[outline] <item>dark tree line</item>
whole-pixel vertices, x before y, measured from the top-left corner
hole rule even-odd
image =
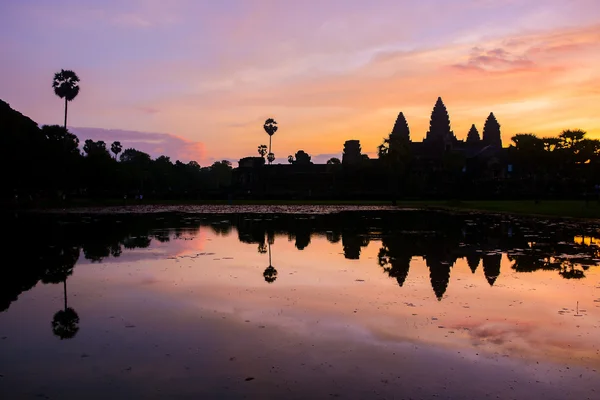
[[[148,154],[132,148],[123,149],[119,141],[109,144],[102,141],[85,140],[82,144],[78,137],[63,127],[56,125],[38,127],[34,121],[11,109],[8,104],[0,100],[0,144],[5,151],[0,160],[0,167],[7,174],[0,188],[0,192],[5,201],[12,200],[21,203],[37,198],[58,199],[76,197],[107,198],[134,198],[140,194],[147,198],[180,199],[225,196],[230,187],[232,166],[228,160],[218,161],[207,167],[202,167],[195,161],[184,163],[178,160],[173,163],[167,155],[154,159]]]
[[[572,193],[576,195],[583,193],[593,193],[598,194],[598,188],[600,173],[600,140],[586,138],[586,132],[582,130],[564,130],[558,137],[546,138],[541,138],[533,134],[518,134],[511,138],[513,143],[508,150],[515,167],[519,172],[518,176],[523,189],[528,188],[535,197],[541,198],[554,194]]]

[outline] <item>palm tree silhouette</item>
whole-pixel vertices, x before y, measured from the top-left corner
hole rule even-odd
[[[269,136],[269,144],[268,153],[269,155],[273,154],[272,151],[271,144],[272,146],[272,137],[276,132],[278,129],[277,123],[274,119],[270,118],[268,118],[265,122],[263,126],[264,129]],[[269,163],[273,162],[269,159]],[[274,159],[274,155],[272,158]]]
[[[111,144],[111,153],[112,151],[115,155],[115,160],[117,159],[117,155],[122,151],[122,146],[120,142],[118,141],[116,141]]]
[[[80,80],[76,73],[70,70],[64,70],[62,68],[60,72],[55,73],[52,86],[53,86],[55,94],[59,97],[65,99],[65,105],[64,128],[67,129],[67,116],[68,102],[73,100],[78,94],[80,89],[79,84]]]
[[[263,158],[267,155],[267,146],[263,144],[262,144],[258,146],[258,151],[259,155]]]

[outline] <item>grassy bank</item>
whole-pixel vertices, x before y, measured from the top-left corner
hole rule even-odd
[[[532,200],[498,201],[478,201],[413,200],[409,201],[399,201],[397,205],[400,208],[439,209],[458,211],[476,211],[509,213],[529,215],[540,215],[560,217],[585,218],[600,218],[600,202],[594,201],[586,202],[582,200],[543,200],[537,203]],[[226,200],[197,201],[163,200],[159,201],[145,200],[141,203],[132,201],[124,202],[120,200],[74,200],[63,204],[48,204],[40,208],[67,208],[90,207],[111,207],[143,205],[171,206],[192,205],[226,205],[230,204],[237,205],[348,205],[391,206],[391,201],[328,200],[234,200],[230,203]]]
[[[538,204],[531,200],[506,201],[490,201],[438,202],[425,202],[425,207],[458,210],[467,210],[508,213],[531,215],[540,215],[560,217],[585,218],[600,218],[600,203],[593,201],[586,202],[582,200],[554,200],[540,201]],[[408,206],[409,203],[402,203],[402,206]]]

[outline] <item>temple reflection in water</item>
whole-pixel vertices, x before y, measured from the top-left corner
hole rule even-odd
[[[183,214],[68,216],[26,216],[6,221],[6,228],[13,232],[1,246],[10,271],[0,282],[0,310],[6,310],[19,294],[31,289],[39,282],[50,284],[64,284],[65,306],[55,323],[57,335],[67,337],[76,333],[78,318],[74,310],[67,306],[66,283],[80,257],[94,263],[150,247],[154,241],[161,243],[194,238],[202,227],[211,229],[217,237],[236,234],[239,242],[256,245],[258,253],[265,254],[264,281],[276,285],[278,274],[275,243],[281,240],[292,241],[299,252],[309,248],[315,237],[325,238],[333,246],[340,246],[346,260],[360,260],[363,249],[373,242],[380,246],[372,267],[380,269],[401,287],[405,286],[414,259],[422,258],[429,270],[429,278],[435,297],[441,301],[447,289],[453,267],[459,259],[464,259],[473,273],[480,269],[491,287],[500,280],[502,260],[505,256],[514,272],[530,273],[539,270],[553,270],[568,279],[585,278],[585,271],[598,261],[597,228],[593,225],[571,224],[566,222],[491,215],[470,215],[428,211],[412,211],[384,212],[370,211],[312,215],[290,214]]]

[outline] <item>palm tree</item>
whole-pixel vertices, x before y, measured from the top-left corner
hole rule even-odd
[[[258,151],[259,155],[263,158],[266,156],[267,152],[267,146],[263,144],[262,144],[258,146]]]
[[[274,153],[271,152],[267,155],[267,159],[270,165],[275,159],[275,157]]]
[[[111,144],[111,153],[112,151],[115,155],[115,160],[117,159],[117,155],[122,151],[122,146],[120,142],[118,141],[116,141]]]
[[[295,161],[293,156],[291,155],[289,155],[288,158],[288,163],[293,164],[294,162]]]
[[[59,72],[55,73],[52,86],[53,86],[55,94],[59,97],[65,99],[65,107],[64,128],[67,129],[67,114],[68,102],[73,100],[78,94],[80,89],[79,84],[80,80],[76,73],[70,70],[62,70]]]
[[[278,129],[277,123],[274,119],[270,118],[268,118],[265,122],[263,126],[264,129],[269,136],[269,143],[268,154],[272,154],[271,146],[272,142],[272,137],[276,132]],[[273,161],[269,161],[270,164]]]

